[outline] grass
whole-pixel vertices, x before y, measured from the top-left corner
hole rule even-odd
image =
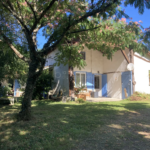
[[[37,150],[43,149],[58,150],[77,150],[84,149],[88,150],[105,149],[117,150],[122,149],[149,149],[150,145],[150,118],[149,120],[150,112],[150,101],[133,101],[125,100],[117,102],[85,103],[78,103],[71,102],[67,103],[57,102],[52,102],[48,100],[44,100],[40,101],[32,101],[32,111],[34,115],[34,119],[30,121],[26,122],[16,122],[14,115],[19,112],[21,104],[17,103],[12,106],[10,105],[0,106],[0,149],[5,150],[11,149],[12,150],[24,150],[28,149]]]

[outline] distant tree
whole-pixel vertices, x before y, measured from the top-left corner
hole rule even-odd
[[[109,59],[115,51],[120,48],[123,49],[126,45],[127,41],[130,42],[133,35],[129,30],[128,33],[128,37],[125,29],[127,29],[125,25],[121,24],[116,24],[115,23],[116,27],[109,22],[102,23],[102,20],[105,20],[115,15],[114,20],[117,20],[123,16],[128,17],[124,12],[119,6],[123,2],[120,0],[94,0],[90,1],[82,0],[41,0],[0,0],[0,39],[9,45],[9,46],[19,58],[23,60],[29,64],[29,70],[28,77],[26,85],[25,94],[22,102],[22,106],[21,110],[19,114],[20,119],[25,120],[29,120],[31,117],[31,101],[34,87],[38,78],[42,72],[46,59],[46,55],[54,51],[57,47],[62,54],[58,55],[58,64],[61,63],[72,65],[76,64],[79,67],[84,65],[84,61],[81,61],[81,57],[78,52],[79,48],[83,49],[84,45],[89,48],[93,48],[102,51]],[[41,29],[43,29],[43,34],[48,38],[42,49],[38,52],[37,45],[37,37],[36,39],[37,32]],[[140,0],[145,3],[141,4],[143,5],[138,4],[139,9],[143,9],[150,6],[150,2],[146,0]],[[26,44],[26,49],[29,53],[29,57],[25,56],[22,52],[22,46]],[[73,40],[78,38],[81,39],[77,46],[75,46],[70,44]],[[133,0],[128,2],[129,4],[133,2],[139,2],[139,0]],[[111,48],[109,42],[112,43],[114,48]],[[121,37],[121,41],[117,40]],[[100,42],[104,42],[103,44],[99,44]],[[135,41],[133,45],[137,45]],[[61,60],[66,60],[65,63]],[[71,60],[72,56],[74,59]]]

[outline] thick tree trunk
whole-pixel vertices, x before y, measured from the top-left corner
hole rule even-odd
[[[37,62],[33,62],[31,63],[30,63],[29,67],[29,71],[27,81],[26,83],[25,94],[22,101],[22,105],[21,110],[18,116],[19,121],[20,120],[25,120],[23,121],[30,120],[32,116],[31,115],[31,102],[34,88],[36,81],[40,74],[37,74],[36,72],[38,64]]]

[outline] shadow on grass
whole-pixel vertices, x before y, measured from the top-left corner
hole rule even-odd
[[[97,145],[99,149],[113,149],[111,142],[112,140],[115,146],[117,141],[115,139],[116,133],[119,137],[122,132],[124,136],[119,143],[122,143],[122,150],[125,146],[124,137],[127,138],[128,136],[132,137],[133,136],[126,134],[131,132],[127,129],[130,123],[131,128],[134,128],[133,133],[134,137],[137,141],[142,139],[145,143],[143,144],[150,146],[149,142],[145,136],[146,135],[140,135],[134,123],[135,116],[140,122],[142,114],[141,110],[145,109],[150,108],[149,103],[136,103],[122,102],[100,103],[87,103],[83,104],[63,103],[58,103],[47,100],[45,101],[32,101],[33,105],[32,110],[36,119],[28,122],[15,122],[13,119],[13,115],[19,111],[20,105],[16,104],[13,106],[6,106],[0,107],[0,145],[0,149],[13,149],[18,150],[23,149],[55,149],[59,150],[82,149],[96,149],[95,145],[100,142],[96,140],[89,142],[86,138],[94,139],[96,136],[96,139],[101,139],[100,141],[103,141],[102,137],[106,136],[105,137],[109,142],[109,147],[105,146],[105,142]],[[106,134],[100,131],[104,128],[104,129],[108,130],[113,130],[110,134]],[[146,122],[144,123],[145,120],[143,120],[143,125],[148,123],[146,117]],[[115,128],[117,127],[112,125],[117,124],[121,128]],[[146,128],[140,128],[141,132]],[[150,128],[147,128],[147,132],[150,132]],[[134,113],[129,111],[135,111]],[[95,137],[92,136],[94,133]],[[86,146],[82,144],[85,143]]]

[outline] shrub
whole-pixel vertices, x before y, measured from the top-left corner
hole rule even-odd
[[[52,72],[50,73],[48,69],[46,71],[45,69],[38,79],[35,86],[32,99],[34,99],[38,100],[43,99],[43,94],[48,94],[49,90],[51,90],[52,86],[53,76],[52,77]]]
[[[6,86],[1,86],[0,89],[0,97],[4,96],[8,96],[6,95],[12,93],[11,91],[11,87],[10,89],[9,85]]]
[[[150,94],[143,93],[137,92],[136,91],[133,95],[128,98],[127,99],[131,101],[137,101],[146,100],[150,100]]]
[[[78,98],[76,101],[76,102],[81,103],[85,103],[85,102],[82,98]]]

